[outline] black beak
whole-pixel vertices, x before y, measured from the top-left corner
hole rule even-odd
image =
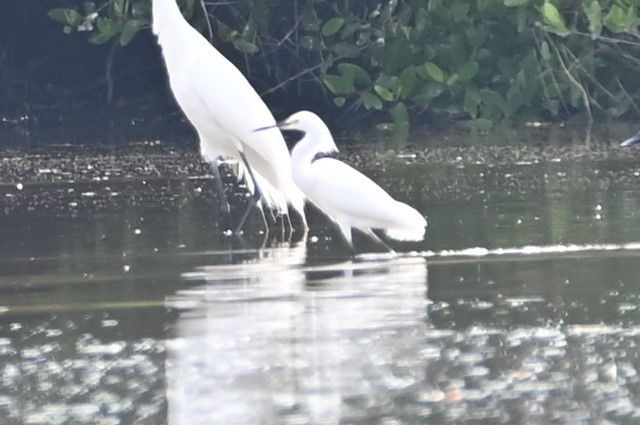
[[[621,143],[620,147],[626,147],[631,146],[635,144],[640,143],[640,131],[637,133],[632,137],[628,139]]]
[[[279,123],[278,123],[275,125],[267,126],[258,128],[253,130],[253,132],[257,132],[266,130],[274,128],[277,128]]]

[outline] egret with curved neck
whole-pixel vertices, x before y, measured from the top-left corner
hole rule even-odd
[[[353,247],[352,228],[358,229],[389,249],[385,243],[378,238],[372,229],[381,229],[391,239],[419,241],[423,239],[427,222],[421,214],[409,205],[395,200],[378,185],[359,171],[336,159],[338,149],[329,129],[317,115],[308,111],[299,111],[276,125],[283,130],[295,130],[303,132],[304,136],[294,147],[292,153],[292,172],[294,181],[303,192],[306,197],[337,224],[349,245]]]

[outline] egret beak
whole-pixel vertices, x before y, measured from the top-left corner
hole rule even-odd
[[[631,146],[635,144],[640,143],[640,132],[637,133],[637,134],[621,143],[620,147],[626,147]]]
[[[288,119],[286,120],[280,121],[278,122],[274,125],[262,127],[253,130],[253,132],[257,132],[267,130],[273,128],[279,128],[280,130],[287,131],[299,131],[303,132],[300,130],[290,128],[291,125],[298,123],[298,120],[293,121],[289,121]]]
[[[268,126],[258,128],[253,130],[253,132],[257,132],[266,130],[279,127],[278,126],[278,124],[274,125]]]

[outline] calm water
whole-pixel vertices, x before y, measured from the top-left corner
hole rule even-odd
[[[223,236],[217,228],[217,206],[211,180],[193,153],[148,150],[136,154],[114,150],[93,154],[67,147],[34,154],[7,152],[1,165],[6,176],[0,189],[0,415],[2,424],[498,424],[634,424],[640,422],[640,152],[597,145],[507,145],[489,143],[477,148],[414,147],[401,154],[386,150],[355,155],[353,162],[400,198],[411,203],[429,218],[428,238],[420,244],[393,244],[402,255],[366,254],[352,259],[331,224],[311,209],[309,239],[284,243],[276,231],[267,236],[252,227],[244,239]],[[360,251],[370,252],[376,248],[363,238],[355,238]]]

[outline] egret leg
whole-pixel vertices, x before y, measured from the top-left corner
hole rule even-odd
[[[231,214],[230,205],[227,198],[224,186],[219,169],[219,165],[220,164],[216,163],[211,164],[214,175],[216,188],[218,197],[219,207],[220,208],[222,225],[225,229],[225,230],[231,228],[230,224],[231,220]]]
[[[258,206],[262,217],[265,231],[268,235],[268,225],[264,211],[262,207],[257,204],[261,200],[262,196],[261,192],[254,175],[252,169],[249,164],[244,152],[240,152],[240,155],[250,177],[253,183],[254,188],[254,192],[252,196],[248,206],[239,223],[234,233],[239,233],[246,221],[248,217],[252,210]]]
[[[369,237],[382,246],[388,251],[391,253],[395,253],[395,251],[390,247],[381,239],[370,229],[367,229],[369,230],[365,232]]]
[[[281,231],[283,240],[287,239],[287,242],[290,242],[294,231],[292,223],[290,217],[288,213],[284,214],[283,215],[283,223],[282,221]],[[287,228],[289,233],[288,234],[288,239],[287,236]]]

